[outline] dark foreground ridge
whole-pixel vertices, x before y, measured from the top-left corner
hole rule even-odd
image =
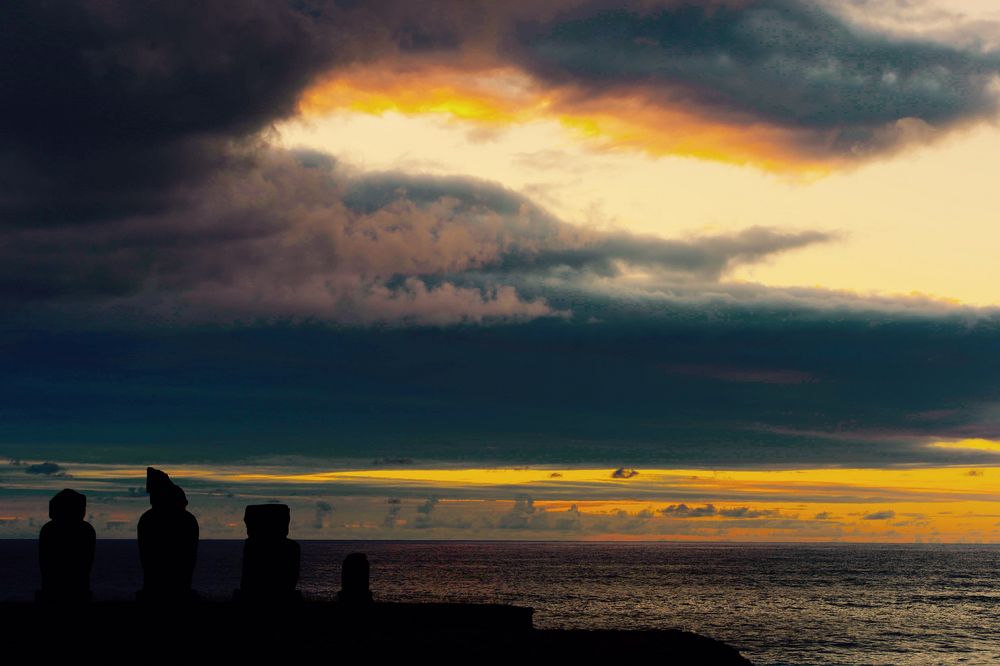
[[[42,528],[39,541],[39,561],[43,582],[34,604],[0,603],[0,626],[20,645],[33,646],[49,658],[84,663],[95,657],[104,659],[108,649],[120,654],[153,655],[164,652],[198,663],[211,659],[293,662],[346,655],[450,662],[469,658],[508,659],[609,659],[648,654],[667,664],[750,664],[735,649],[703,636],[684,631],[540,631],[533,628],[531,608],[495,604],[377,603],[370,589],[370,566],[365,553],[350,553],[341,564],[341,589],[335,602],[305,601],[297,588],[300,566],[300,547],[289,538],[290,512],[286,504],[247,505],[244,518],[248,536],[244,544],[240,588],[234,591],[231,602],[204,602],[192,587],[200,529],[182,490],[162,471],[148,467],[146,488],[152,505],[139,521],[137,533],[144,582],[134,602],[94,602],[89,583],[95,550],[94,530],[86,521],[86,496],[66,488],[50,501],[50,521]],[[98,641],[108,643],[105,650],[95,651]]]
[[[647,655],[655,657],[656,663],[706,666],[751,665],[733,647],[693,633],[676,630],[646,631],[534,630],[531,608],[494,604],[353,603],[308,601],[290,605],[197,602],[166,607],[134,602],[98,602],[82,605],[0,604],[0,622],[5,634],[23,645],[33,645],[49,657],[82,663],[111,651],[134,663],[145,663],[145,657],[163,652],[187,663],[203,663],[209,659],[242,660],[260,664],[265,659],[284,664],[333,663],[349,654],[379,660],[390,658],[404,662],[487,663],[527,661],[582,659],[587,663],[613,662]]]

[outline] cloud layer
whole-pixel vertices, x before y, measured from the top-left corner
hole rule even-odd
[[[496,322],[570,316],[586,307],[554,305],[591,293],[680,301],[790,299],[812,305],[851,299],[791,290],[769,292],[719,283],[733,268],[837,237],[828,231],[753,227],[736,234],[670,239],[582,228],[554,218],[526,198],[487,183],[399,174],[362,174],[323,154],[288,152],[267,143],[271,124],[295,113],[302,95],[324,75],[387,62],[454,62],[456,67],[518,67],[545,86],[576,91],[565,100],[624,96],[655,107],[679,104],[702,118],[773,125],[811,136],[798,147],[838,153],[868,150],[887,126],[907,120],[945,128],[995,111],[987,84],[994,71],[993,56],[914,42],[900,42],[852,29],[824,10],[788,0],[702,5],[678,2],[642,3],[627,8],[600,2],[558,2],[551,5],[436,2],[418,9],[395,2],[310,8],[280,3],[246,3],[237,12],[215,3],[142,9],[128,2],[6,6],[0,62],[8,72],[0,92],[9,101],[0,112],[0,299],[19,324],[63,317],[191,322],[305,320],[346,324]]]
[[[996,466],[978,468],[979,476],[971,479],[962,468],[930,468],[899,470],[789,470],[784,472],[668,470],[642,469],[642,480],[612,480],[608,469],[564,468],[559,481],[552,481],[551,468],[374,470],[352,469],[319,472],[322,464],[300,465],[186,465],[169,471],[187,493],[204,535],[213,538],[243,538],[243,508],[246,504],[277,500],[290,505],[292,538],[383,539],[471,538],[480,539],[657,539],[742,540],[951,541],[962,538],[995,543],[1000,537],[996,517]],[[139,515],[149,507],[142,485],[144,467],[70,463],[74,486],[87,495],[89,518],[102,538],[131,538]],[[24,475],[17,466],[0,465],[0,484],[4,485],[0,537],[31,537],[44,521],[48,496],[66,484],[62,478]]]
[[[0,390],[0,445],[11,456],[60,460],[83,456],[219,460],[278,453],[350,458],[602,462],[627,470],[648,461],[706,465],[792,464],[871,465],[983,462],[990,453],[926,446],[931,441],[998,438],[998,315],[917,298],[875,298],[808,288],[770,288],[728,281],[732,269],[840,237],[830,231],[753,227],[734,233],[668,239],[579,226],[554,217],[520,194],[467,178],[360,172],[326,154],[282,150],[268,140],[273,123],[294,115],[307,92],[360,71],[516,71],[534,92],[553,92],[553,104],[596,105],[620,117],[622,104],[636,104],[655,127],[668,111],[731,127],[798,155],[837,159],[895,147],[902,128],[945,130],[991,115],[995,55],[879,36],[851,28],[830,14],[790,0],[741,3],[641,3],[624,9],[617,3],[342,3],[323,6],[271,3],[177,3],[150,8],[125,2],[9,3],[0,9],[0,136],[0,332],[5,380]]]
[[[432,2],[415,10],[392,0],[377,4],[380,15],[389,16],[387,49],[368,63],[333,72],[306,94],[304,109],[311,112],[345,109],[374,112],[445,113],[465,120],[496,125],[553,118],[604,145],[754,164],[773,170],[819,169],[856,162],[935,138],[952,129],[994,118],[997,112],[996,80],[1000,69],[1000,54],[973,46],[955,46],[880,33],[851,23],[821,4],[794,0],[762,0],[703,3],[676,1],[618,3],[595,0],[537,3]]]
[[[591,94],[632,89],[654,101],[665,105],[693,103],[705,114],[802,130],[802,148],[819,152],[862,154],[890,147],[904,135],[903,122],[935,128],[995,115],[998,103],[990,87],[1000,68],[999,56],[915,41],[894,40],[854,28],[823,9],[793,0],[759,0],[745,3],[676,3],[619,9],[609,3],[592,3],[555,20],[520,26],[517,36],[531,68],[553,82],[572,82]]]
[[[656,271],[676,280],[716,281],[730,268],[831,238],[829,234],[753,228],[737,234],[676,241],[583,229],[558,221],[526,199],[494,185],[457,178],[437,179],[390,174],[357,175],[324,156],[263,148],[249,155],[240,167],[215,172],[203,182],[178,191],[169,210],[91,223],[0,230],[4,241],[0,256],[0,292],[11,307],[54,304],[91,305],[108,317],[153,314],[160,320],[203,321],[311,320],[344,323],[409,322],[425,324],[511,320],[566,314],[550,307],[543,296],[525,300],[518,295],[513,280],[557,274],[563,282],[575,275],[617,276],[625,265]]]

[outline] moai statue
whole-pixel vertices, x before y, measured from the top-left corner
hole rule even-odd
[[[300,548],[296,542],[287,538],[290,521],[289,506],[282,504],[247,505],[244,518],[248,538],[244,541],[241,587],[235,597],[242,601],[286,602],[299,600],[300,596],[296,590],[300,568]]]
[[[51,498],[49,505],[49,521],[42,527],[39,537],[39,561],[43,586],[36,596],[37,600],[45,602],[85,602],[91,600],[90,578],[96,543],[95,529],[85,520],[87,500],[86,496],[71,489],[64,489]]]
[[[147,470],[146,489],[149,495],[151,508],[144,513],[138,522],[138,537],[144,584],[138,596],[141,601],[158,602],[181,602],[193,599],[192,580],[197,554],[199,531],[197,519],[185,508],[188,503],[184,491],[172,482],[167,474],[150,466]]]
[[[344,559],[342,567],[342,588],[338,593],[338,601],[342,603],[355,604],[371,603],[373,599],[372,594],[369,588],[370,568],[367,556],[363,553],[351,553]]]

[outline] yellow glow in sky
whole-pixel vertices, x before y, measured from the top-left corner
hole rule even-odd
[[[1000,542],[1000,466],[872,469],[742,470],[640,469],[616,479],[611,468],[466,468],[337,469],[316,473],[308,467],[187,465],[169,468],[172,478],[186,489],[192,510],[206,526],[206,534],[231,537],[242,532],[242,523],[234,518],[245,504],[279,500],[292,505],[294,532],[308,538],[317,498],[328,497],[335,510],[322,538],[407,538],[406,527],[425,520],[412,538],[539,538],[678,540],[949,542]],[[130,536],[132,526],[148,503],[140,494],[121,499],[122,487],[140,485],[146,471],[140,467],[74,464],[74,487],[89,494],[100,524],[125,525],[108,534]],[[44,493],[0,506],[10,525],[44,517]],[[60,479],[23,478],[8,487],[23,490],[59,487]],[[528,531],[490,529],[508,515],[517,515]],[[117,498],[110,504],[100,498],[106,492]],[[976,441],[966,445],[984,446],[998,443]],[[387,520],[388,506],[398,507]]]
[[[966,439],[964,440],[945,442],[937,442],[931,445],[937,448],[975,450],[1000,453],[1000,442],[983,439]]]

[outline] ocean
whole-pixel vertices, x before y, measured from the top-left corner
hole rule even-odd
[[[309,598],[332,599],[339,588],[340,562],[347,553],[359,551],[369,555],[374,598],[386,601],[447,601],[508,603],[534,607],[536,628],[680,629],[698,632],[734,646],[757,665],[958,664],[1000,664],[1000,546],[966,545],[798,545],[493,542],[376,542],[304,541],[300,590]],[[131,599],[141,580],[135,541],[98,541],[93,580],[97,599]],[[204,541],[200,543],[196,584],[203,597],[225,599],[238,586],[242,541]],[[36,542],[25,540],[0,541],[0,600],[28,600],[38,584]]]

